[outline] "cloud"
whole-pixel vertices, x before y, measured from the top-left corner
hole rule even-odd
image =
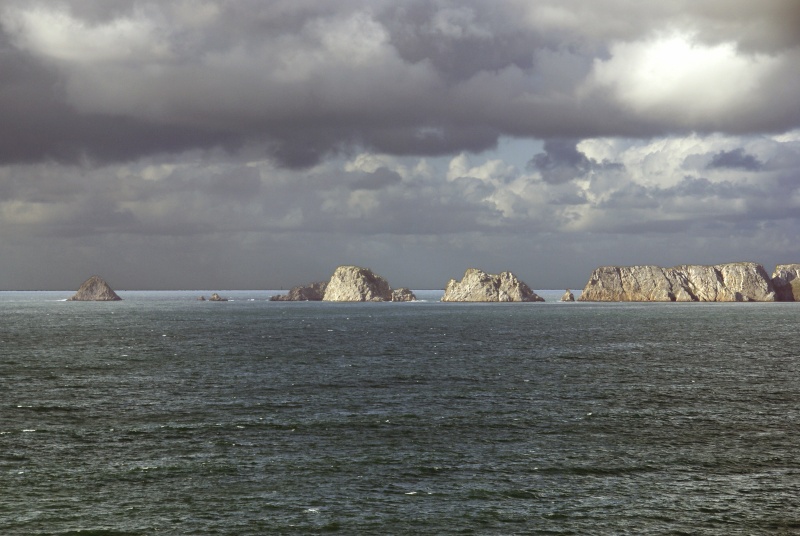
[[[9,10],[5,16],[6,26],[17,39],[17,45],[35,55],[57,62],[83,64],[125,62],[134,56],[146,61],[162,60],[170,55],[169,45],[162,38],[154,21],[141,12],[134,12],[130,16],[116,18],[101,24],[94,24],[76,17],[69,12],[49,9],[42,5],[34,5],[31,9]]]
[[[675,34],[642,41],[616,43],[611,46],[609,59],[595,59],[592,79],[597,85],[610,88],[620,104],[639,114],[647,114],[670,124],[699,125],[714,123],[724,126],[732,121],[747,118],[753,110],[749,105],[763,94],[779,64],[775,58],[765,54],[741,54],[734,41],[709,45],[696,41],[691,35]]]
[[[550,139],[544,142],[544,152],[536,154],[527,164],[528,168],[539,172],[545,183],[558,184],[578,179],[586,178],[588,174],[600,170],[623,170],[624,166],[620,163],[610,162],[606,159],[601,162],[587,157],[577,146],[582,140]]]
[[[108,161],[217,145],[233,151],[255,144],[278,163],[293,168],[310,167],[332,156],[368,151],[399,155],[439,156],[493,149],[501,136],[578,139],[607,136],[644,137],[669,133],[712,132],[772,132],[792,129],[800,120],[790,89],[800,81],[800,56],[787,21],[797,20],[795,4],[775,1],[753,8],[745,3],[704,2],[697,6],[621,5],[615,2],[465,2],[459,4],[385,1],[232,3],[180,0],[165,2],[28,2],[9,0],[0,11],[1,67],[23,74],[0,82],[0,108],[8,120],[24,124],[23,137],[2,128],[0,155],[7,162],[48,156],[73,160],[85,155]],[[22,120],[13,112],[22,101],[33,112]]]
[[[402,181],[400,174],[395,171],[390,170],[385,167],[381,167],[372,172],[367,172],[352,182],[350,186],[351,190],[380,190]]]
[[[348,160],[331,160],[306,170],[285,169],[264,158],[245,159],[219,151],[186,152],[178,158],[162,155],[123,163],[64,165],[54,162],[0,167],[0,221],[4,243],[14,255],[3,256],[0,273],[27,280],[18,264],[39,258],[28,250],[32,243],[60,252],[65,244],[141,285],[185,286],[209,278],[230,278],[230,285],[252,286],[259,276],[253,266],[264,266],[263,278],[297,284],[326,276],[336,263],[365,263],[390,275],[410,277],[399,268],[412,269],[418,285],[439,285],[469,264],[514,262],[524,269],[547,264],[553,271],[534,276],[542,284],[561,286],[566,273],[572,273],[571,286],[581,285],[589,269],[616,250],[615,262],[725,262],[744,254],[762,262],[785,261],[800,211],[800,190],[795,179],[800,166],[800,137],[759,138],[702,137],[644,141],[596,138],[549,146],[545,154],[567,166],[590,162],[591,172],[571,181],[546,182],[538,169],[520,169],[501,158],[461,154],[449,159],[430,160],[364,152]],[[706,166],[716,155],[735,151],[728,147],[741,147],[744,155],[757,155],[763,166],[742,176],[738,168]],[[134,259],[153,256],[153,250],[172,257],[145,266]],[[662,250],[652,247],[641,237],[658,235]],[[683,163],[689,155],[700,155],[696,167],[689,169]],[[70,261],[79,275],[93,266]],[[107,251],[117,251],[118,263],[105,258]],[[138,275],[129,271],[124,263],[139,265]],[[598,158],[618,165],[598,164]],[[188,270],[197,275],[182,279]],[[547,262],[537,256],[547,251]],[[609,251],[596,249],[603,242]],[[626,245],[615,249],[615,240]],[[718,244],[729,243],[727,252]]]
[[[713,156],[707,167],[712,169],[715,168],[725,168],[740,169],[754,171],[761,169],[762,165],[757,158],[752,155],[745,153],[741,147],[730,151],[720,151]]]
[[[194,284],[225,276],[235,285],[321,278],[339,261],[416,269],[427,284],[439,284],[479,261],[546,267],[555,286],[568,266],[583,266],[613,257],[655,263],[735,260],[740,252],[754,251],[784,261],[800,256],[796,243],[800,194],[796,182],[800,161],[800,33],[800,8],[795,0],[668,2],[474,0],[436,2],[375,0],[314,1],[124,0],[6,0],[0,8],[0,234],[5,250],[0,262],[0,288],[43,275],[25,266],[48,261],[36,248],[64,254],[64,269],[82,273],[94,261],[144,285],[164,273],[195,274]],[[177,275],[163,285],[190,284]]]
[[[582,177],[591,170],[593,164],[584,154],[577,150],[576,146],[577,140],[562,140],[554,139],[545,141],[544,147],[545,152],[537,154],[529,161],[529,167],[536,169],[540,172],[545,182],[557,184]]]

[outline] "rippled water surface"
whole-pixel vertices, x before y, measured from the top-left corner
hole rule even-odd
[[[553,292],[543,304],[443,304],[435,301],[441,293],[419,293],[430,301],[404,304],[268,303],[268,293],[237,291],[224,303],[198,302],[199,292],[120,292],[122,303],[59,302],[72,293],[0,292],[0,534],[15,534],[349,534],[791,534],[800,532],[800,304],[561,304]]]

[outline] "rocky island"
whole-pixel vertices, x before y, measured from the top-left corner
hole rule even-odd
[[[401,287],[392,291],[392,301],[397,302],[407,302],[416,301],[416,297],[412,290],[406,287]]]
[[[578,301],[668,301],[737,302],[750,301],[767,302],[776,301],[776,293],[771,279],[761,264],[749,262],[741,262],[709,266],[693,265],[684,265],[668,268],[650,265],[646,266],[603,266],[594,270]]]
[[[117,301],[122,300],[100,276],[94,275],[85,281],[74,295],[67,300],[69,301]]]
[[[541,302],[545,300],[537,295],[528,285],[521,281],[512,273],[507,271],[499,274],[489,274],[479,269],[468,268],[460,282],[452,278],[447,284],[441,302]]]
[[[367,268],[346,265],[337,267],[329,281],[325,282],[319,282],[293,287],[288,294],[270,297],[270,301],[319,301],[353,302],[416,301],[416,296],[407,288],[392,289],[387,281]]]
[[[355,301],[392,301],[392,291],[388,282],[382,277],[374,273],[369,269],[356,266],[338,266],[328,283],[322,301],[350,302]]]

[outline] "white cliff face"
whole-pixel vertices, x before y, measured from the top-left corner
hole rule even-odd
[[[581,301],[776,301],[776,297],[772,283],[763,267],[756,263],[731,263],[712,266],[685,265],[668,268],[663,268],[656,266],[643,266],[621,267],[609,266],[597,268],[592,274],[579,299]]]
[[[82,284],[74,296],[69,298],[69,301],[117,301],[122,300],[101,277],[95,275],[91,277]]]
[[[383,278],[375,274],[371,270],[355,266],[341,266],[336,269],[329,281],[323,297],[323,301],[336,301],[340,302],[353,301],[359,302],[368,301],[392,301],[392,291],[387,281]]]
[[[724,298],[715,301],[776,301],[775,294],[771,279],[761,264],[753,263],[733,263],[721,265],[717,267],[722,276],[720,282],[720,288],[718,294]]]
[[[544,301],[528,285],[521,281],[512,272],[503,272],[497,275],[489,274],[478,269],[469,268],[460,282],[452,278],[447,284],[441,301],[448,302],[515,302]]]
[[[775,271],[772,276],[772,281],[776,294],[776,298],[780,301],[800,301],[800,264],[785,264],[776,266]]]

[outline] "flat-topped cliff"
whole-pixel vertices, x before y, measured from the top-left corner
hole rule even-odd
[[[447,284],[441,301],[446,302],[526,302],[545,301],[539,296],[525,283],[521,281],[512,273],[507,271],[499,274],[490,274],[475,268],[468,268],[460,282],[452,278]]]
[[[761,264],[749,262],[742,262],[710,266],[692,265],[684,265],[668,268],[653,266],[603,266],[594,270],[578,301],[685,301],[730,302],[752,301],[767,302],[776,301],[776,293],[771,279]]]

